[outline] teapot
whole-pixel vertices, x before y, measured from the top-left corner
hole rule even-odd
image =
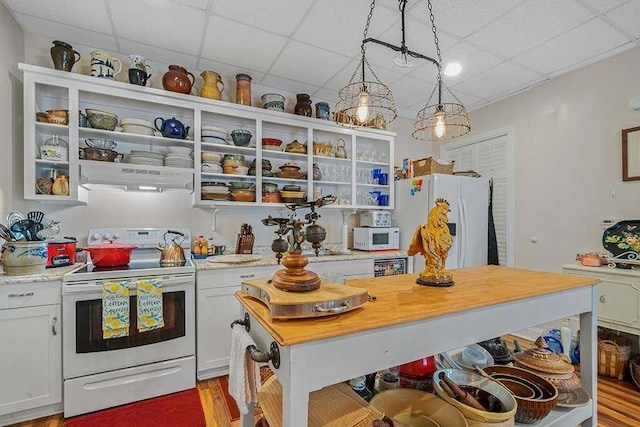
[[[186,238],[185,234],[178,231],[168,230],[163,234],[164,245],[158,247],[157,249],[161,251],[160,264],[163,267],[180,266],[184,266],[186,262],[184,250],[181,244]],[[168,235],[175,235],[169,242],[168,240]],[[179,242],[175,241],[179,238]]]
[[[188,126],[185,127],[181,122],[173,117],[170,119],[164,119],[158,116],[154,121],[154,125],[157,130],[161,132],[164,137],[171,138],[186,139],[190,127]],[[158,125],[158,120],[162,121],[159,127]]]
[[[52,185],[52,191],[51,189],[52,194],[57,195],[69,195],[69,181],[67,176],[60,174],[55,179]]]

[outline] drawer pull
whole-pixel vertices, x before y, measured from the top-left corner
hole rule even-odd
[[[258,350],[256,346],[252,345],[248,346],[247,349],[249,351],[251,359],[257,362],[264,363],[271,361],[274,368],[278,369],[280,365],[280,355],[279,348],[276,342],[272,340],[269,353]]]
[[[22,293],[18,294],[12,293],[8,294],[9,299],[10,298],[14,298],[29,297],[34,295],[34,292],[25,292],[27,293]]]
[[[251,278],[255,277],[255,274],[248,274],[246,275],[240,275],[240,278],[243,279]]]
[[[341,313],[347,311],[349,308],[349,303],[348,301],[344,301],[340,306],[336,307],[328,308],[324,308],[319,305],[315,305],[313,308],[314,313],[315,312],[326,313]]]
[[[57,331],[57,323],[58,319],[57,316],[53,318],[51,328],[53,337],[54,336],[56,336],[58,332]]]

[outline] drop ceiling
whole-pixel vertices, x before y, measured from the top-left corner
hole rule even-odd
[[[80,45],[103,49],[124,55],[135,53],[157,62],[179,64],[191,70],[214,70],[229,78],[242,71],[252,75],[256,84],[295,93],[306,92],[314,99],[335,102],[338,90],[348,83],[360,59],[360,43],[370,4],[368,0],[14,0],[1,0],[25,31]],[[640,0],[432,0],[444,64],[459,61],[464,69],[457,77],[445,77],[445,82],[470,110],[490,104],[569,71],[637,46],[640,38]],[[436,68],[428,61],[416,60],[413,69],[398,68],[393,61],[395,52],[377,45],[368,44],[367,57],[378,77],[392,89],[400,117],[413,118],[429,96],[436,80]],[[406,15],[406,42],[409,49],[436,58],[426,0],[409,0]],[[400,14],[397,0],[377,0],[368,35],[398,46],[401,38]]]

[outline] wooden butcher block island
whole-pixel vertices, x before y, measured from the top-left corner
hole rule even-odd
[[[574,315],[580,315],[580,341],[582,386],[592,397],[590,404],[580,408],[555,410],[538,425],[596,425],[596,337],[597,279],[495,266],[484,266],[465,269],[453,270],[455,285],[451,287],[429,287],[416,284],[417,274],[350,280],[348,286],[365,289],[374,298],[359,308],[340,314],[315,319],[271,320],[268,308],[257,300],[235,293],[250,320],[250,334],[262,351],[276,344],[279,349],[280,367],[271,366],[283,387],[283,427],[307,426],[308,392],[356,377],[438,353]],[[243,427],[251,426],[249,417],[243,417]]]

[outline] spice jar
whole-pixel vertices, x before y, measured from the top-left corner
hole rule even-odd
[[[304,116],[311,117],[312,113],[312,109],[310,97],[308,94],[297,94],[296,96],[297,102],[294,108],[294,114]]]
[[[252,78],[246,74],[236,74],[236,103],[238,104],[250,106],[252,105],[251,94],[251,82]]]

